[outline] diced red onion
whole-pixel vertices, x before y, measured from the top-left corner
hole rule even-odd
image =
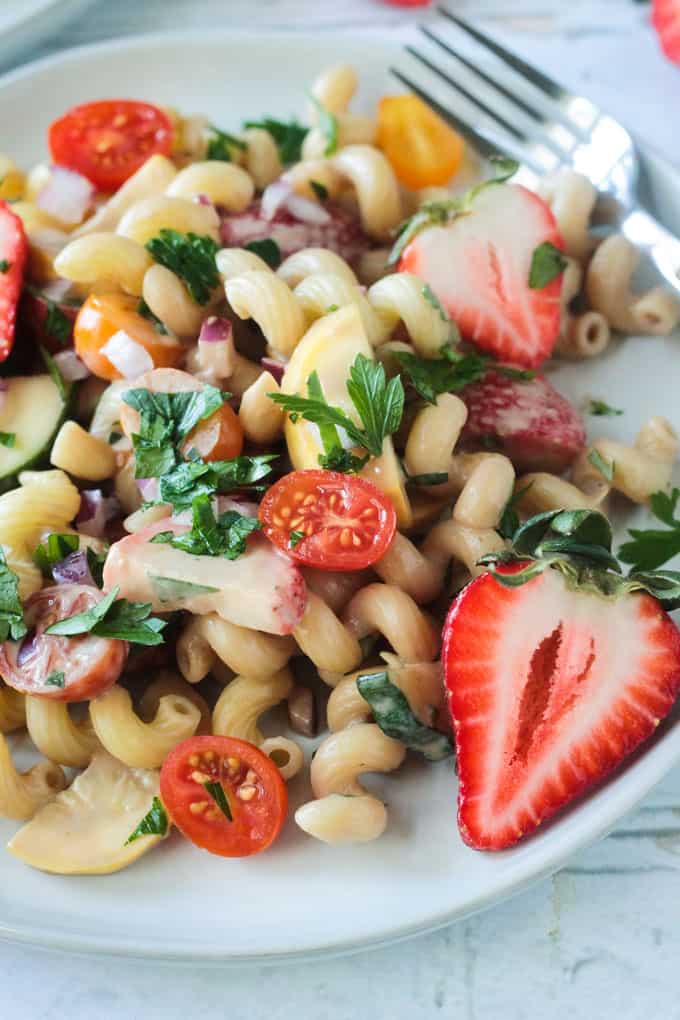
[[[281,383],[287,366],[287,362],[283,362],[275,358],[265,356],[260,359],[261,366],[273,376],[277,383]]]
[[[325,225],[331,222],[332,218],[327,209],[317,202],[296,193],[290,182],[283,178],[279,178],[267,187],[262,194],[260,210],[263,218],[271,221],[281,209],[285,209],[296,219],[304,223],[320,225]]]
[[[331,222],[331,214],[319,203],[293,192],[287,200],[285,205],[290,214],[302,222],[312,224],[325,225]]]
[[[135,341],[124,330],[119,330],[110,337],[106,344],[101,347],[100,351],[126,379],[133,379],[154,368],[153,360],[144,347]]]
[[[16,659],[16,663],[19,667],[23,666],[26,661],[33,653],[35,649],[37,635],[35,629],[30,629],[24,637],[18,650]]]
[[[81,495],[81,505],[75,520],[76,527],[78,531],[89,536],[99,538],[103,537],[106,524],[111,520],[120,515],[121,509],[118,500],[114,497],[105,497],[100,489],[94,490],[82,490]]]
[[[258,504],[252,501],[245,499],[240,499],[225,495],[218,495],[217,500],[217,512],[220,514],[228,511],[233,510],[244,516],[258,517]]]
[[[150,478],[142,478],[136,479],[136,484],[144,500],[149,501],[157,499],[159,487],[158,479],[152,477]]]
[[[86,552],[83,548],[71,553],[61,561],[52,567],[52,574],[56,583],[75,583],[96,586],[90,570]]]
[[[2,378],[0,381],[0,412],[6,400],[8,389],[8,384],[6,379]]]
[[[209,316],[202,324],[199,336],[199,342],[213,343],[232,339],[232,324],[228,319],[215,316]]]
[[[83,380],[91,374],[85,365],[78,356],[74,350],[69,349],[60,352],[54,356],[54,360],[61,374],[65,380],[69,382]]]
[[[67,168],[55,165],[51,167],[47,184],[39,193],[36,200],[37,206],[63,223],[76,224],[80,223],[93,202],[95,190],[90,181],[82,175]]]
[[[260,209],[261,215],[265,220],[269,220],[273,219],[279,209],[285,205],[289,197],[294,193],[290,183],[281,179],[277,179],[273,183],[266,187],[262,195]]]
[[[232,375],[235,367],[235,354],[232,325],[227,319],[210,316],[202,325],[197,347],[196,356],[201,375],[207,378],[222,379],[227,378]]]
[[[203,193],[199,193],[194,196],[195,202],[201,205],[209,206],[213,206],[214,204],[208,195]]]
[[[59,278],[48,282],[41,288],[40,296],[47,300],[57,303],[61,303],[74,286],[71,281]]]

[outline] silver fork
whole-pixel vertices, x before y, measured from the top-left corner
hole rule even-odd
[[[587,176],[600,192],[596,213],[596,223],[617,230],[648,255],[664,278],[680,293],[680,242],[638,202],[639,160],[634,140],[623,126],[584,97],[571,92],[441,5],[437,10],[444,19],[438,32],[425,25],[418,26],[436,54],[446,54],[447,62],[411,45],[405,49],[418,63],[418,80],[393,66],[390,71],[466,138],[484,158],[499,153],[516,158],[521,165],[519,180],[534,188],[542,176],[568,166]],[[493,66],[503,72],[502,77],[477,65],[457,48],[450,35],[441,33],[452,25],[496,57]],[[447,99],[438,99],[444,90],[452,89],[474,110],[475,125],[449,107]],[[465,85],[457,73],[463,67],[468,73]],[[497,96],[506,111],[498,109]]]

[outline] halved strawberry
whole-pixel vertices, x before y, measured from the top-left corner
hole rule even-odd
[[[649,737],[672,706],[680,688],[680,633],[659,603],[647,593],[627,592],[606,596],[568,583],[560,570],[548,568],[519,587],[506,587],[489,572],[474,580],[455,600],[445,622],[443,656],[447,693],[456,739],[459,775],[459,826],[463,840],[475,849],[498,850],[509,847],[617,767],[639,744]],[[500,575],[519,571],[521,564],[496,568]]]
[[[563,245],[552,211],[540,197],[519,185],[495,184],[481,190],[473,199],[469,211],[455,217],[446,226],[430,226],[420,231],[406,247],[399,263],[399,269],[413,273],[427,282],[458,326],[463,336],[500,360],[513,362],[534,369],[548,358],[556,343],[560,326],[561,275],[542,288],[530,289],[529,277],[535,250],[546,242],[561,250]]]
[[[502,451],[520,471],[546,471],[560,473],[568,467],[585,446],[586,438],[585,426],[577,410],[542,375],[525,381],[492,369],[479,381],[466,386],[459,394],[468,408],[468,418],[461,438],[464,445],[476,449],[491,446]]]
[[[14,341],[17,308],[22,286],[28,246],[22,221],[12,211],[7,203],[0,201],[0,362],[5,361],[11,352]]]
[[[657,32],[662,49],[668,58],[676,64],[680,64],[680,0],[653,0],[652,13],[652,23]]]

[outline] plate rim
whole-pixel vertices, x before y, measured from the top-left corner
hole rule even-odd
[[[232,966],[284,964],[334,958],[385,947],[435,931],[513,898],[559,871],[573,854],[600,841],[680,762],[680,718],[658,741],[639,756],[647,761],[649,773],[640,786],[633,789],[599,786],[592,794],[598,798],[605,794],[598,824],[590,826],[586,837],[576,829],[567,833],[559,851],[536,870],[522,863],[517,869],[521,874],[500,890],[493,884],[473,902],[396,928],[392,926],[363,937],[336,939],[314,947],[240,954],[226,953],[217,947],[193,947],[186,943],[149,944],[135,939],[61,931],[23,924],[7,924],[0,919],[0,943],[35,946],[48,951],[87,956],[147,960],[176,965]],[[52,67],[72,64],[82,57],[101,52],[114,53],[122,48],[136,50],[151,46],[185,43],[189,40],[209,39],[212,43],[248,37],[261,41],[288,39],[299,43],[328,40],[329,30],[322,28],[299,31],[277,27],[258,30],[236,26],[232,28],[209,29],[204,27],[124,35],[66,48],[6,71],[0,75],[0,88],[20,82]],[[638,140],[641,158],[655,162],[680,181],[680,169],[648,142]],[[389,43],[399,46],[399,29],[393,29],[389,41],[381,28],[362,28],[362,42],[368,35],[379,35],[386,50]],[[357,29],[350,28],[333,29],[333,37],[340,35],[356,41]],[[617,783],[615,774],[609,782]]]

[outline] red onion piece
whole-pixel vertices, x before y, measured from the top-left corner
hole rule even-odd
[[[35,629],[30,629],[24,637],[18,650],[16,660],[17,666],[21,667],[33,653],[35,649],[36,635]]]
[[[76,527],[79,532],[97,538],[103,537],[106,524],[111,520],[120,515],[121,509],[119,502],[115,497],[105,497],[100,489],[94,490],[82,490],[81,495],[81,505],[75,520]]]
[[[126,379],[134,379],[155,367],[153,361],[147,350],[141,345],[135,341],[123,330],[117,330],[100,349],[100,353],[104,355]]]
[[[270,220],[274,218],[279,209],[285,205],[289,197],[294,193],[291,184],[283,179],[278,179],[264,189],[261,199],[261,204],[260,209],[262,217],[266,220]]]
[[[71,553],[61,561],[52,567],[52,574],[56,583],[73,583],[84,584],[97,587],[91,573],[85,549],[81,549]]]
[[[36,200],[37,206],[65,224],[77,224],[81,222],[93,201],[95,190],[90,181],[82,175],[67,168],[55,165],[51,167],[47,184],[39,193]]]
[[[293,193],[286,201],[285,206],[290,213],[301,222],[321,225],[325,225],[331,222],[331,214],[319,203],[300,195]]]
[[[213,206],[214,204],[208,195],[203,193],[199,193],[194,196],[195,202],[201,205],[209,206]]]
[[[149,501],[154,500],[158,498],[159,484],[158,479],[153,477],[149,478],[142,478],[136,479],[136,484],[144,500]]]
[[[283,362],[275,358],[265,356],[260,359],[261,366],[273,376],[277,383],[281,383],[287,366],[287,362]]]
[[[234,510],[243,516],[258,517],[258,504],[246,498],[240,499],[225,495],[218,495],[217,500],[217,512],[220,514],[232,510]]]
[[[60,304],[72,289],[73,285],[71,281],[59,278],[48,282],[41,288],[41,296],[50,301]]]
[[[8,385],[6,379],[0,379],[0,411],[1,411],[6,400],[8,389]]]
[[[230,340],[232,337],[232,324],[228,319],[215,316],[209,316],[202,324],[198,342],[211,343]]]
[[[262,194],[260,210],[262,217],[266,220],[272,220],[280,210],[286,209],[298,222],[320,225],[326,225],[331,222],[332,216],[321,204],[296,193],[290,183],[284,179],[280,178],[267,187]]]
[[[78,356],[74,350],[70,349],[59,352],[54,356],[54,360],[64,379],[69,382],[82,380],[90,376],[90,372]]]

